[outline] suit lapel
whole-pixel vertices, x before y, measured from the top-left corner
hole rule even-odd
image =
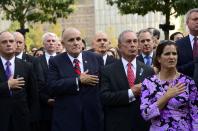
[[[1,58],[0,61],[0,79],[3,81],[7,81],[7,79],[3,65]]]
[[[70,75],[76,74],[75,73],[72,62],[71,61],[67,54],[68,53],[65,53],[61,56],[63,56],[62,59],[63,63],[62,61],[62,68],[60,69],[64,69],[66,74],[69,72],[72,73]],[[68,68],[65,68],[66,67]]]
[[[136,75],[135,84],[138,84],[142,79],[144,75],[144,69],[140,61],[136,60],[137,69],[136,70]]]
[[[15,65],[14,69],[15,67],[14,76],[19,76],[17,75],[21,76],[20,73],[21,75],[21,70],[20,70],[23,66],[21,64],[19,59],[17,58],[15,58]]]
[[[27,58],[25,53],[23,53],[22,56],[22,60],[26,62],[27,60]]]
[[[192,49],[190,40],[189,35],[185,37],[185,44],[181,45],[183,46],[183,50],[184,48],[186,52],[191,52],[191,56],[193,57],[193,49]]]
[[[45,55],[44,55],[42,56],[41,57],[41,63],[42,67],[46,70],[48,69],[47,61],[45,57]]]
[[[84,52],[82,52],[82,56],[83,64],[84,71],[88,71],[87,70],[89,71],[90,67],[91,64],[87,64],[90,62],[87,56]]]
[[[116,65],[115,70],[116,68],[115,75],[116,79],[114,80],[119,80],[120,85],[122,85],[122,87],[119,87],[123,89],[123,87],[128,87],[127,89],[129,89],[129,86],[128,80],[124,69],[123,64],[121,60],[120,60],[115,63],[116,64],[115,67]]]

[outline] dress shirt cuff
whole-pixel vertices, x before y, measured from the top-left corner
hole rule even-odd
[[[136,100],[136,99],[131,89],[128,89],[129,102],[130,103]]]
[[[76,77],[76,79],[77,91],[79,91],[79,77]]]

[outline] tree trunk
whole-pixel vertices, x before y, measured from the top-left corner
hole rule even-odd
[[[165,40],[168,40],[169,38],[169,33],[170,27],[169,29],[170,25],[170,12],[169,12],[167,13],[166,14],[166,21],[165,26],[166,24],[166,29],[164,30]]]

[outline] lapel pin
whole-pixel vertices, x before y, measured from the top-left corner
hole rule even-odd
[[[143,73],[143,68],[141,68],[140,71],[139,75],[141,76]]]

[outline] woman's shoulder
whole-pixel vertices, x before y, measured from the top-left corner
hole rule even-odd
[[[188,81],[194,81],[193,78],[190,77],[184,74],[180,73],[179,77],[178,78],[179,80],[183,80],[183,82]]]

